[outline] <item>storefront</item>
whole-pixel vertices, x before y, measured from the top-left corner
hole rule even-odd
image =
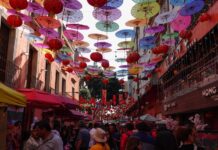
[[[192,115],[200,112],[200,116],[201,115],[203,120],[209,125],[208,128],[212,130],[218,130],[218,119],[217,121],[218,112],[217,107],[218,109],[218,81],[215,82],[207,85],[207,86],[199,88],[194,91],[182,96],[178,97],[172,101],[165,102],[163,105],[164,113],[166,115],[170,115],[179,116],[181,120],[182,119],[186,119]]]

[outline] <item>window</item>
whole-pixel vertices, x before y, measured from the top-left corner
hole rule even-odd
[[[62,95],[65,96],[66,94],[66,81],[63,77],[62,79]]]
[[[45,75],[45,91],[49,92],[50,84],[50,77],[51,67],[50,63],[46,60],[45,70],[46,68]]]
[[[59,79],[60,75],[58,71],[56,71],[55,85],[55,94],[58,94],[59,92]]]

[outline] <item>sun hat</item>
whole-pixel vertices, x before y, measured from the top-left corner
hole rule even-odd
[[[93,139],[97,142],[104,143],[107,141],[106,133],[103,129],[99,128],[97,128],[94,133],[93,135]]]

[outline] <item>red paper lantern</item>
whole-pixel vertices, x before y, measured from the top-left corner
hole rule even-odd
[[[135,82],[139,82],[139,78],[134,78],[133,81]]]
[[[182,30],[179,34],[180,37],[184,39],[188,39],[192,36],[192,32],[190,31]]]
[[[53,56],[49,53],[46,53],[45,56],[46,59],[51,59],[52,57]]]
[[[15,15],[11,15],[7,17],[7,22],[10,26],[14,27],[18,27],[22,25],[22,20],[20,16]]]
[[[27,8],[28,4],[27,0],[9,0],[9,2],[12,8],[16,9],[17,10],[22,10]]]
[[[140,58],[140,56],[137,52],[134,52],[130,53],[127,57],[126,61],[129,63],[133,63],[137,62]]]
[[[167,53],[169,49],[169,46],[165,45],[161,45],[157,47],[153,49],[152,48],[152,52],[155,54]]]
[[[204,22],[210,20],[210,15],[207,13],[202,13],[200,17],[199,16],[199,21],[202,22]]]
[[[51,14],[58,14],[62,12],[63,8],[63,2],[62,4],[61,0],[45,0],[44,3],[44,8]]]
[[[64,60],[63,59],[62,64],[66,66],[69,64],[70,64],[70,60]]]
[[[120,79],[119,82],[120,85],[122,85],[126,82],[122,79]]]
[[[86,69],[87,65],[85,62],[80,62],[79,67],[80,65],[80,68],[84,69],[85,67]]]
[[[100,7],[104,6],[107,2],[107,0],[87,0],[90,5],[96,7]]]
[[[54,58],[52,57],[47,60],[51,63],[54,61]]]
[[[101,66],[105,69],[109,67],[110,65],[109,66],[109,61],[105,60],[103,62],[102,60]]]
[[[61,49],[63,45],[62,46],[62,42],[58,39],[53,39],[49,40],[47,44],[48,44],[48,45],[51,50],[57,50]]]
[[[86,75],[85,78],[86,82],[87,81],[91,80],[92,77],[90,75]]]
[[[108,79],[104,79],[102,80],[103,84],[107,85],[109,82],[109,80]]]
[[[67,67],[66,70],[67,72],[71,73],[73,70],[73,68],[71,67]]]
[[[103,58],[102,54],[101,54],[98,52],[93,52],[90,56],[90,57],[94,62],[98,62],[102,60]]]

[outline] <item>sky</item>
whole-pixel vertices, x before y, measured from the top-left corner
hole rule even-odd
[[[98,21],[92,15],[92,13],[94,9],[91,5],[88,4],[87,0],[80,0],[81,4],[82,2],[83,8],[80,10],[82,11],[84,16],[83,20],[78,23],[82,24],[87,25],[91,28],[88,30],[82,30],[79,32],[83,33],[84,37],[84,41],[88,42],[90,45],[89,47],[92,51],[93,53],[96,49],[97,48],[93,45],[98,41],[89,38],[88,35],[88,34],[93,33],[99,33],[108,35],[109,39],[105,40],[104,41],[112,44],[112,48],[111,46],[112,52],[108,53],[106,53],[102,56],[106,59],[109,60],[111,66],[115,66],[117,71],[118,69],[119,71],[119,66],[122,64],[115,61],[115,52],[119,47],[116,45],[120,42],[125,40],[124,39],[118,38],[115,35],[116,32],[123,29],[133,29],[133,28],[126,26],[125,23],[130,20],[134,19],[132,15],[131,14],[131,9],[134,5],[135,3],[131,0],[122,0],[124,1],[123,4],[117,9],[120,9],[122,13],[122,15],[119,19],[114,21],[115,22],[119,24],[119,28],[117,31],[113,32],[106,33],[99,30],[95,27],[95,25]],[[122,59],[125,55],[124,56],[124,51],[120,51],[116,53],[119,58],[122,57]],[[83,56],[90,58],[89,55],[91,54],[87,54]],[[126,39],[129,40],[131,39]]]

